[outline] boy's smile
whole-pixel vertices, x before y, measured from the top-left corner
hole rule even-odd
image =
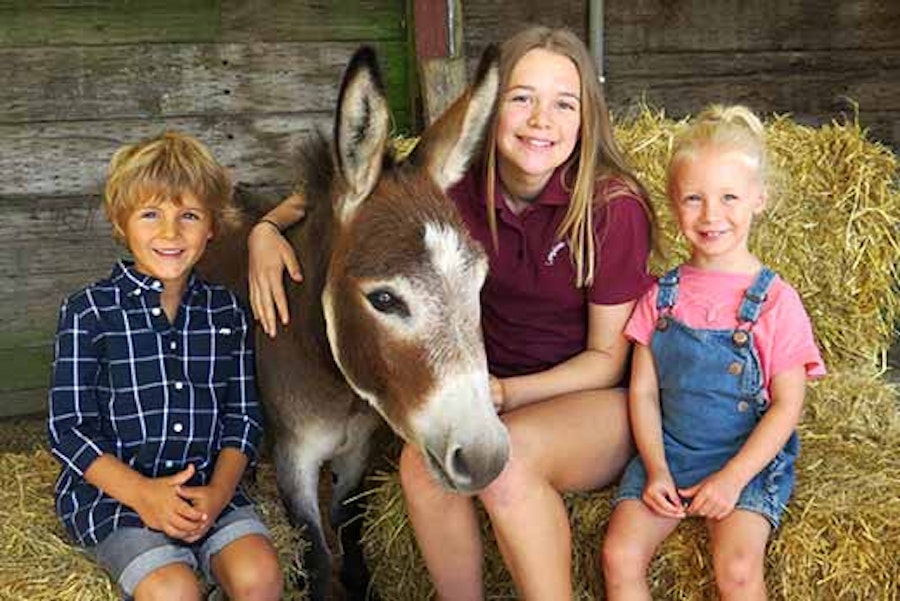
[[[142,273],[159,279],[164,285],[166,295],[175,295],[180,298],[192,269],[202,255],[212,234],[213,219],[210,214],[192,194],[186,193],[179,204],[170,200],[148,202],[134,210],[125,223],[125,236],[127,245],[135,261],[135,268]]]

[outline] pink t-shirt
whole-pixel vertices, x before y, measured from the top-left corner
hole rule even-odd
[[[772,284],[758,321],[752,329],[767,392],[773,375],[803,365],[810,379],[826,374],[825,366],[815,342],[810,321],[797,292],[778,276]],[[754,281],[756,274],[737,274],[703,270],[683,264],[676,299],[672,314],[676,319],[694,329],[733,329],[739,325],[737,315],[744,294]],[[655,331],[655,325],[659,314],[656,305],[659,286],[655,283],[639,301],[625,330],[626,336],[635,342],[648,346]]]

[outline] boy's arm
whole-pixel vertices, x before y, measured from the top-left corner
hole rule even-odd
[[[91,305],[74,307],[68,300],[61,305],[57,332],[55,340],[49,400],[48,434],[52,453],[67,467],[81,476],[105,452],[113,452],[114,443],[102,434],[100,422],[101,417],[96,396],[99,359],[93,340],[97,330],[97,316]]]
[[[229,377],[228,388],[222,413],[223,426],[221,444],[222,448],[231,447],[239,451],[251,462],[255,460],[259,443],[262,435],[262,417],[257,395],[255,375],[255,361],[247,314],[234,299],[235,321],[232,335],[238,339],[230,357],[216,357],[216,360],[233,361],[234,367]]]

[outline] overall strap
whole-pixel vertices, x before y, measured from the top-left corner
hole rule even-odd
[[[678,285],[680,278],[680,267],[676,267],[659,278],[658,283],[659,288],[656,306],[659,311],[662,312],[667,309],[671,309],[675,304],[678,292]]]
[[[745,293],[738,311],[738,318],[740,322],[753,324],[758,320],[769,289],[776,275],[772,270],[764,266],[761,270],[752,284]]]

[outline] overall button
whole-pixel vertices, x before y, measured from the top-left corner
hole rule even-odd
[[[160,308],[159,307],[155,307],[151,309],[151,314],[154,316],[159,316],[161,313],[162,312]]]
[[[733,375],[737,375],[741,374],[743,370],[743,365],[739,362],[735,361],[730,364],[727,369],[729,373]]]
[[[747,411],[749,408],[749,403],[743,400],[738,402],[737,407],[738,411],[742,413]]]
[[[732,338],[735,345],[742,347],[747,344],[749,338],[748,333],[742,330],[738,330],[733,334]]]
[[[184,386],[183,382],[177,381],[174,384],[175,389],[178,390],[182,390]]]
[[[669,326],[669,322],[668,318],[664,316],[660,316],[656,323],[656,329],[660,331],[665,331]]]
[[[182,432],[183,428],[183,424],[179,422],[177,422],[173,424],[172,428],[174,432],[178,433]]]

